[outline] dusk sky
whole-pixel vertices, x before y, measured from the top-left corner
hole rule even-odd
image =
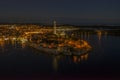
[[[54,20],[55,20],[59,23],[72,24],[88,23],[109,24],[120,24],[120,0],[0,0],[0,22],[27,22],[44,23],[50,23]]]

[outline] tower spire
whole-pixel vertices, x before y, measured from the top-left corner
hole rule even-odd
[[[54,29],[53,34],[56,34],[56,21],[54,21],[54,27],[53,25]]]

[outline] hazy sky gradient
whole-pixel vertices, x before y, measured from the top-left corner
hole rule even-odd
[[[62,23],[71,23],[75,24],[84,23],[110,23],[119,24],[120,22],[120,0],[0,0],[0,22],[6,22],[4,21],[13,22],[41,22],[48,23],[52,21],[53,20],[57,20],[57,22]]]

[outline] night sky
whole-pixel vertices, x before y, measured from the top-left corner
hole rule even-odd
[[[10,23],[16,22],[20,22],[27,23],[25,22],[42,23],[50,23],[54,20],[55,20],[59,23],[70,24],[106,24],[120,24],[120,0],[0,0],[0,22],[12,22]]]

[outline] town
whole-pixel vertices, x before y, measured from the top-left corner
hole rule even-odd
[[[11,41],[17,41],[22,43],[26,43],[30,46],[38,50],[43,51],[47,53],[57,55],[57,54],[70,55],[80,55],[86,53],[91,50],[92,47],[91,47],[87,41],[79,39],[79,38],[74,37],[74,34],[69,34],[66,32],[76,31],[74,30],[79,30],[79,28],[71,27],[56,27],[56,21],[54,21],[53,26],[54,27],[45,27],[37,25],[14,25],[16,24],[12,25],[0,25],[0,39],[1,43],[3,41],[13,40]]]

